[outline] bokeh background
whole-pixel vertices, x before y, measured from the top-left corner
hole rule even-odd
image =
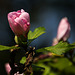
[[[35,49],[47,46],[50,46],[52,43],[53,38],[55,38],[57,33],[57,29],[60,21],[63,17],[67,17],[69,21],[69,22],[71,25],[71,35],[69,39],[69,41],[70,43],[75,42],[75,20],[74,22],[75,18],[75,0],[0,0],[0,44],[3,45],[10,45],[10,46],[15,44],[14,39],[14,34],[11,30],[9,26],[7,18],[7,14],[12,11],[16,11],[22,9],[23,9],[30,14],[31,28],[29,28],[33,31],[36,28],[42,26],[46,28],[46,33],[39,37],[34,41],[31,44],[31,46],[35,46],[37,48]],[[0,52],[0,75],[6,75],[5,70],[3,70],[4,68],[4,64],[8,61],[9,57],[9,50],[8,52],[4,51],[2,52]]]

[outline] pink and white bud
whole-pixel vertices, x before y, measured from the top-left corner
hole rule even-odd
[[[10,63],[6,63],[5,65],[5,69],[8,75],[10,75],[11,68],[9,64]],[[25,75],[22,73],[23,74],[19,74],[19,72],[18,72],[13,75]],[[17,66],[16,64],[15,67]]]
[[[30,28],[30,18],[29,14],[22,9],[20,10],[16,11],[18,12],[13,11],[15,12],[11,12],[8,14],[8,18],[9,24],[13,32],[18,36],[22,35],[26,37],[28,32]]]
[[[57,33],[57,40],[60,41],[60,40],[67,41],[68,37],[69,39],[70,33],[70,29],[71,31],[70,25],[67,18],[65,17],[66,18],[62,18],[59,24],[58,30]]]
[[[7,64],[6,62],[5,67],[6,71],[8,75],[10,74],[11,68],[8,62]]]

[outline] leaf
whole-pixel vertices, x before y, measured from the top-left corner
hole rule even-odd
[[[49,75],[50,71],[50,66],[48,66],[42,63],[35,64],[37,65],[37,66],[45,68],[45,70],[44,70],[42,75]]]
[[[63,70],[68,67],[72,65],[72,61],[71,63],[67,58],[57,58],[56,60],[55,58],[55,63],[51,62],[53,63],[49,63],[49,65],[60,70]]]
[[[60,75],[58,71],[58,73],[54,71],[55,72],[52,71],[48,74],[51,75]]]
[[[44,70],[46,69],[40,66],[37,66],[34,64],[32,64],[33,71],[39,71]]]
[[[12,47],[0,45],[0,51],[6,50],[15,49],[19,49],[21,47],[10,46]]]
[[[30,42],[30,43],[35,39],[44,33],[45,33],[45,28],[43,27],[39,27],[37,28],[32,32],[33,31],[29,31],[28,35],[28,39]]]
[[[61,43],[60,41],[57,45],[48,47],[43,48],[36,50],[36,52],[40,52],[47,51],[54,53],[58,55],[60,55],[67,52],[68,51],[74,48],[75,48],[75,43],[71,44],[69,44],[66,42],[61,41]]]
[[[71,65],[73,66],[66,67],[64,70],[67,74],[65,75],[75,75],[75,65]]]
[[[23,59],[20,60],[21,65],[22,63],[23,65],[26,61],[26,57],[25,56],[21,58]]]
[[[49,62],[53,59],[49,58],[44,58],[46,59],[42,59],[37,62],[41,63],[46,62]]]

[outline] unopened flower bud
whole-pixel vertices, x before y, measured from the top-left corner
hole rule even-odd
[[[18,36],[23,35],[25,37],[27,37],[27,34],[30,28],[30,19],[29,14],[22,9],[20,10],[16,11],[18,12],[13,11],[15,12],[11,12],[8,14],[8,18],[9,24],[12,30],[15,34],[16,35]]]
[[[64,19],[63,17],[61,21],[60,21],[57,33],[57,40],[60,41],[60,40],[67,41],[68,37],[69,38],[71,27],[70,29],[70,25],[67,18],[65,17]]]
[[[5,67],[6,71],[8,75],[10,74],[11,68],[8,62],[7,64],[6,62]]]

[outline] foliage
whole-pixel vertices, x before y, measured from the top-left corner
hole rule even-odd
[[[70,44],[68,42],[61,41],[56,45],[55,46],[50,46],[50,47],[44,47],[45,48],[37,49],[37,50],[36,49],[34,54],[34,48],[26,46],[29,45],[31,42],[44,33],[45,33],[45,28],[44,27],[39,27],[37,28],[32,32],[32,31],[29,31],[29,33],[28,33],[28,39],[27,40],[26,39],[24,41],[22,41],[23,39],[20,38],[21,41],[19,42],[23,44],[19,44],[19,47],[16,47],[16,46],[11,46],[10,48],[9,46],[3,46],[3,45],[0,45],[0,51],[3,51],[3,50],[10,50],[10,49],[13,49],[13,50],[20,50],[21,52],[23,50],[25,53],[24,53],[24,56],[22,56],[22,58],[20,59],[18,64],[21,64],[26,67],[26,68],[24,68],[24,70],[28,67],[29,69],[29,71],[31,66],[32,66],[33,69],[33,72],[32,75],[35,75],[36,74],[36,75],[63,75],[64,74],[64,75],[69,75],[72,74],[72,75],[75,75],[75,71],[74,70],[75,70],[75,60],[73,60],[74,57],[73,58],[71,53],[72,51],[75,48],[75,43]],[[14,56],[13,57],[15,57],[16,52],[15,54],[13,52]],[[36,56],[34,56],[34,60],[33,57],[32,57],[35,54]],[[35,53],[37,53],[37,55]],[[32,62],[33,59],[33,62]],[[24,45],[22,46],[22,45]],[[27,50],[28,49],[28,51]],[[32,50],[30,51],[30,50]],[[12,54],[12,52],[11,53]],[[40,56],[40,55],[42,55]],[[32,65],[30,66],[30,65]],[[18,44],[18,43],[17,43]],[[27,48],[28,47],[28,48]],[[32,56],[31,56],[32,55]],[[36,60],[35,60],[36,59]],[[12,61],[12,60],[11,60]],[[30,67],[29,67],[30,66]],[[23,69],[22,70],[23,70]]]
[[[22,59],[20,61],[21,64],[24,64],[26,61],[26,57],[22,57]]]
[[[33,31],[29,31],[28,36],[29,43],[30,43],[35,39],[44,33],[45,33],[45,28],[43,27],[39,27],[37,28],[32,32]]]
[[[74,48],[75,48],[75,43],[71,44],[69,44],[66,42],[61,41],[61,43],[60,41],[57,45],[48,47],[42,48],[35,51],[38,52],[42,52],[46,51],[54,53],[58,55],[60,55],[67,52],[68,51]]]
[[[0,45],[0,51],[6,50],[15,49],[19,49],[21,47],[10,46],[12,47]]]

